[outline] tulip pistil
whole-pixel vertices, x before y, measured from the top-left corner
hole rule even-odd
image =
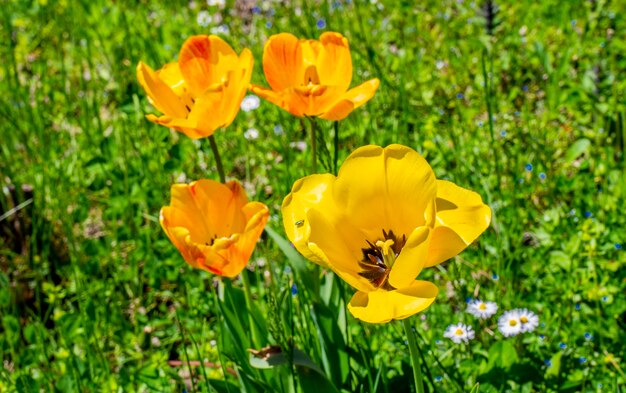
[[[362,248],[363,258],[358,265],[364,270],[357,274],[369,280],[375,287],[387,290],[393,290],[395,289],[388,281],[389,272],[406,241],[406,236],[398,237],[391,230],[388,232],[383,229],[383,239],[379,240],[373,243],[366,239],[369,248]]]

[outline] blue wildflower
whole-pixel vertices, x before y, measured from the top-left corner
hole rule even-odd
[[[575,308],[578,312],[581,308],[581,305],[580,304],[577,304],[576,303]]]
[[[292,296],[294,296],[298,293],[296,284],[294,283],[291,288],[291,292]]]
[[[587,211],[584,213],[584,217],[587,218],[589,218],[593,216],[593,213],[589,211]]]
[[[563,343],[559,343],[559,348],[563,349],[567,348],[567,344]]]
[[[457,93],[456,98],[458,99],[462,99],[464,98],[464,94],[462,93]]]
[[[615,243],[615,249],[619,250],[622,249],[622,244],[620,243]]]
[[[441,382],[443,378],[442,376],[437,376],[434,378],[435,382]]]
[[[500,133],[501,137],[505,137],[507,136],[507,132],[506,130],[502,130]]]
[[[552,365],[551,360],[547,359],[545,361],[544,359],[544,364],[549,367]]]
[[[254,6],[252,9],[253,14],[260,14],[261,12],[261,8],[258,6]]]
[[[539,174],[539,178],[542,180],[545,180],[547,176],[546,175],[544,172],[542,172]]]
[[[318,29],[324,29],[326,26],[326,22],[324,18],[322,18],[317,21],[316,25]]]
[[[585,332],[584,335],[585,339],[589,341],[593,339],[593,337],[589,332]]]
[[[529,163],[525,165],[525,170],[529,172],[533,170],[533,168],[532,164]]]
[[[584,357],[580,357],[579,359],[579,363],[582,364],[586,363],[587,361],[588,360]]]

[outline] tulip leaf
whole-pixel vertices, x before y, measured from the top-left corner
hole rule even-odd
[[[299,280],[303,283],[312,296],[317,297],[318,295],[318,289],[308,268],[308,264],[305,258],[300,255],[296,249],[292,246],[290,242],[268,226],[266,226],[265,230],[268,234],[275,242],[286,257]]]
[[[584,138],[582,138],[573,143],[567,150],[564,158],[567,163],[571,163],[579,157],[584,154],[588,151],[591,145],[591,140]]]
[[[314,393],[325,392],[339,392],[328,379],[318,365],[313,362],[307,354],[295,347],[293,353],[293,362],[296,367],[297,374],[300,381],[300,386],[303,392],[310,392]],[[288,356],[277,346],[271,346],[259,351],[251,351],[249,361],[252,366],[259,369],[270,369],[289,364]]]

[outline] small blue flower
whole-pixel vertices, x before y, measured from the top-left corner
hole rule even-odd
[[[438,345],[439,345],[443,342],[441,340],[437,340],[434,342]]]
[[[529,163],[525,165],[525,170],[529,172],[533,170],[533,168],[532,164]]]
[[[545,339],[545,335],[541,334],[540,333],[539,338],[540,340],[544,340]]]
[[[326,22],[324,18],[322,18],[317,21],[316,25],[318,29],[324,29],[326,26]]]
[[[265,25],[268,29],[272,27],[272,25],[273,25],[271,21],[267,21]]]
[[[498,279],[499,281],[499,276],[495,273],[492,274],[492,279],[497,281]]]
[[[593,340],[593,336],[588,332],[585,332],[584,335],[585,339],[589,341],[592,340]]]
[[[519,111],[515,111],[514,114],[515,116],[519,117],[521,113]]]
[[[291,267],[289,266],[285,266],[284,271],[285,274],[290,274],[292,271]]]
[[[529,89],[527,85],[523,85],[522,88],[523,91],[526,92],[529,90]]]
[[[607,302],[608,300],[608,296],[604,296],[600,299],[604,302]]]
[[[545,180],[547,176],[546,175],[544,172],[542,172],[539,174],[539,178],[542,180]]]
[[[260,14],[261,12],[261,8],[258,6],[254,6],[252,9],[253,14]]]
[[[563,349],[567,348],[567,344],[563,343],[559,343],[559,347],[562,349]]]
[[[482,121],[478,121],[477,124],[480,128],[481,127],[483,126],[483,122]]]
[[[441,376],[437,376],[434,378],[435,382],[441,382],[443,379],[443,377]]]
[[[581,305],[580,304],[577,304],[576,303],[575,308],[578,312],[581,308]]]
[[[584,213],[584,217],[587,218],[589,218],[593,216],[593,213],[589,211],[587,211]]]
[[[294,296],[298,293],[296,284],[294,283],[291,288],[291,292],[292,296]]]
[[[619,250],[622,249],[622,244],[620,243],[615,243],[615,249]]]
[[[582,364],[586,363],[587,361],[588,360],[584,357],[580,357],[579,359],[579,363]]]
[[[439,107],[438,112],[441,116],[442,115],[446,112],[442,109],[440,108]]]
[[[551,360],[547,359],[545,361],[544,359],[544,364],[549,367],[552,365]]]
[[[575,19],[572,19],[570,22],[570,23],[572,27],[576,26],[577,22]]]
[[[457,93],[456,98],[458,99],[462,99],[464,98],[464,94],[462,93]]]
[[[506,130],[502,130],[500,133],[501,137],[505,137],[507,136],[507,132]]]
[[[466,303],[472,302],[471,301],[473,300],[472,297],[468,297],[465,299]]]
[[[571,209],[569,213],[570,216],[574,216],[576,213],[576,209]]]
[[[603,386],[603,384],[602,383],[598,383],[597,386],[600,390]]]
[[[273,130],[275,135],[281,135],[285,132],[284,131],[281,125],[275,125]]]

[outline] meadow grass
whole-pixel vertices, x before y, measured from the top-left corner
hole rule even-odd
[[[271,220],[243,276],[229,284],[187,265],[159,227],[158,211],[168,203],[170,184],[204,178],[218,179],[210,146],[146,121],[144,114],[155,113],[136,79],[135,68],[140,59],[155,68],[175,59],[184,39],[195,34],[219,34],[238,51],[250,47],[256,60],[252,83],[266,85],[261,66],[263,44],[270,35],[283,32],[316,39],[324,31],[339,31],[349,39],[354,65],[353,85],[377,76],[382,83],[374,99],[339,124],[339,164],[353,149],[366,144],[405,144],[424,154],[438,176],[478,192],[493,210],[492,226],[471,248],[444,264],[421,274],[441,288],[437,302],[412,320],[428,389],[439,391],[469,391],[478,381],[481,392],[520,391],[622,391],[626,382],[623,363],[626,352],[626,254],[626,219],[624,215],[626,116],[625,4],[615,1],[559,2],[506,2],[487,12],[479,1],[359,1],[227,2],[224,8],[202,2],[115,2],[78,0],[1,2],[0,63],[0,296],[0,391],[271,391],[409,391],[412,387],[411,364],[401,322],[375,326],[356,321],[344,308],[354,290],[337,278],[300,258],[285,242],[279,206],[295,180],[310,173],[308,124],[265,102],[251,112],[240,112],[232,126],[215,134],[228,178],[240,179],[251,197],[269,205]],[[541,323],[535,331],[506,339],[497,330],[496,317],[512,308],[527,308],[538,314]],[[320,171],[332,172],[333,122],[318,121]],[[273,344],[289,349],[283,366],[262,364],[245,350]],[[464,312],[468,297],[498,302],[497,316],[482,322]],[[476,339],[460,346],[442,337],[447,325],[461,321],[474,327]],[[243,279],[249,281],[250,293],[244,293]]]

